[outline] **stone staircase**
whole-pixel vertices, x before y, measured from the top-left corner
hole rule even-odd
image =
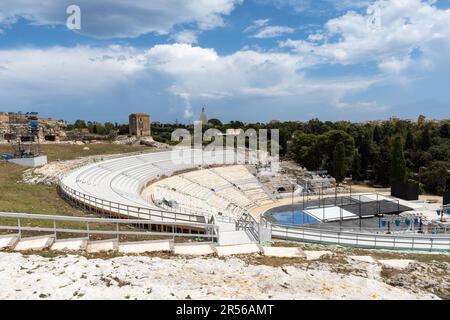
[[[215,223],[219,228],[219,241],[220,245],[237,245],[255,243],[248,235],[246,231],[240,230],[236,230],[236,222],[232,220],[228,220],[228,221],[224,219],[216,218]]]

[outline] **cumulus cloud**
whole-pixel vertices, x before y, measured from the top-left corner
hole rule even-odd
[[[371,15],[358,13],[351,11],[340,17],[331,20],[326,23],[324,32],[320,36],[327,41],[321,45],[313,42],[319,35],[310,41],[298,40],[288,40],[282,43],[282,47],[290,48],[301,54],[307,53],[314,55],[324,63],[357,64],[372,62],[378,62],[381,70],[399,73],[413,65],[409,57],[413,51],[419,48],[424,53],[431,53],[438,42],[442,44],[450,41],[450,10],[444,10],[434,7],[432,2],[417,0],[380,0],[368,7],[368,12],[379,12],[381,21],[378,28],[372,28],[368,22],[372,17]]]
[[[307,12],[311,14],[323,14],[330,13],[330,7],[332,7],[339,11],[351,9],[356,9],[365,8],[372,0],[338,0],[340,1],[332,0],[253,0],[258,3],[263,4],[272,5],[280,9],[286,8],[290,8],[299,13]]]
[[[315,105],[342,111],[357,110],[361,112],[386,111],[390,107],[371,98],[366,101],[357,95],[419,65],[430,69],[435,63],[448,63],[445,53],[450,51],[450,11],[436,8],[428,2],[417,0],[392,0],[376,2],[383,8],[381,28],[371,29],[367,24],[368,14],[349,12],[326,23],[322,32],[315,33],[306,40],[290,40],[282,42],[280,50],[258,50],[242,49],[230,54],[222,55],[212,48],[205,48],[195,45],[197,31],[182,31],[174,36],[175,44],[156,45],[145,50],[127,46],[92,47],[80,46],[71,48],[55,47],[36,49],[0,49],[0,90],[5,103],[28,101],[51,101],[56,94],[67,98],[83,96],[93,99],[98,96],[107,95],[124,85],[134,83],[132,96],[149,90],[147,79],[157,79],[157,95],[175,96],[186,119],[193,117],[193,106],[206,101],[229,101],[232,105],[238,102],[259,104],[262,100],[275,107],[283,105]],[[346,76],[340,75],[316,77],[310,71],[326,65],[353,65],[373,63],[379,67],[377,73]],[[251,24],[256,28],[246,32],[260,31],[270,26],[269,19],[260,19]],[[356,102],[349,102],[349,98]]]
[[[109,88],[114,84],[127,82],[131,76],[144,69],[145,63],[145,57],[131,48],[115,46],[104,48],[94,48],[81,46],[72,48],[56,47],[44,49],[24,49],[0,50],[0,65],[7,66],[0,74],[0,90],[6,94],[2,96],[28,96],[34,98],[57,94],[61,95],[65,94],[74,96],[81,95],[90,95]]]
[[[132,47],[114,46],[103,48],[80,47],[70,48],[55,47],[46,49],[30,49],[0,50],[0,65],[8,67],[0,72],[0,90],[4,93],[3,98],[9,101],[25,96],[35,99],[43,98],[50,99],[55,95],[68,97],[95,96],[99,93],[104,94],[130,82],[151,78],[167,79],[166,92],[184,101],[184,116],[188,118],[192,117],[192,101],[249,98],[276,98],[285,97],[307,101],[331,101],[337,97],[366,88],[375,81],[358,78],[350,79],[313,80],[305,78],[303,70],[310,65],[308,61],[300,56],[286,53],[268,53],[252,51],[239,51],[229,55],[221,56],[213,49],[197,47],[187,44],[155,45],[148,50],[138,50]]]
[[[168,34],[174,26],[186,23],[195,24],[198,29],[207,30],[224,25],[223,17],[230,14],[243,0],[198,0],[194,1],[186,0],[129,0],[125,2],[121,0],[77,0],[76,4],[81,7],[82,17],[82,28],[81,33],[92,36],[103,38],[117,38],[136,37],[147,33]],[[1,0],[0,5],[0,29],[15,22],[18,17],[26,19],[37,25],[61,25],[67,22],[66,8],[74,2],[67,0],[43,0],[39,1],[29,0]]]

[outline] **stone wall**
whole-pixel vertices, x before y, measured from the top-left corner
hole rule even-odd
[[[140,113],[130,114],[129,119],[130,135],[140,137],[150,137],[151,135],[151,126],[150,117],[148,114]]]

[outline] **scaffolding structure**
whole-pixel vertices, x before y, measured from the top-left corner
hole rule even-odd
[[[41,155],[39,140],[39,134],[40,126],[37,112],[28,112],[24,114],[20,112],[16,113],[9,113],[9,142],[11,142],[11,147],[15,158],[28,158],[37,157]]]

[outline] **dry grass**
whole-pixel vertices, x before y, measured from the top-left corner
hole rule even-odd
[[[0,212],[13,212],[37,214],[74,216],[83,217],[90,216],[74,208],[62,199],[57,194],[56,186],[32,185],[22,183],[22,176],[26,168],[19,166],[0,160]],[[82,150],[86,146],[70,145],[43,145],[41,150],[48,155],[49,161],[62,160],[70,160],[85,156],[114,154],[149,150],[144,147],[136,147],[107,144],[93,144],[89,145],[90,151]],[[33,227],[37,226],[46,227],[53,227],[53,222],[49,221],[23,220],[21,225]],[[85,229],[87,225],[83,224],[70,222],[58,222],[58,227],[77,229]],[[4,225],[17,225],[16,219],[0,218],[0,223]],[[11,151],[8,145],[0,145],[0,153],[7,153]],[[95,229],[109,229],[114,226],[102,225],[89,226]]]
[[[81,157],[100,155],[106,155],[144,151],[145,151],[149,148],[142,146],[137,146],[117,145],[109,143],[102,143],[100,144],[74,145],[64,144],[51,144],[41,145],[41,151],[48,156],[49,161],[66,160],[72,160]],[[7,145],[0,145],[0,154],[7,153],[11,153],[11,148]],[[86,146],[90,150],[83,150]]]

